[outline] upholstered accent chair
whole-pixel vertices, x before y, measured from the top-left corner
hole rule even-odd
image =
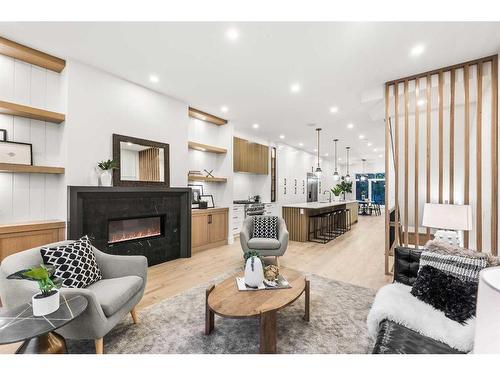
[[[61,295],[67,298],[74,295],[81,295],[88,299],[88,307],[80,316],[70,323],[56,331],[64,337],[70,339],[90,339],[95,340],[96,354],[103,354],[103,337],[123,319],[126,315],[130,313],[134,323],[139,322],[135,308],[143,296],[147,278],[147,259],[142,256],[118,256],[106,254],[93,247],[97,262],[102,274],[102,279],[85,288],[60,288]],[[0,266],[0,296],[3,306],[10,307],[31,302],[31,297],[38,292],[37,284],[31,281],[7,279],[7,276],[23,269],[38,265],[43,263],[39,247],[11,255],[4,259]],[[45,246],[59,246],[73,241],[65,241]]]
[[[266,257],[272,256],[276,258],[276,263],[279,267],[279,257],[284,255],[288,245],[289,235],[285,222],[282,218],[278,218],[277,227],[277,239],[273,238],[266,238],[252,237],[253,233],[253,226],[254,224],[253,217],[249,217],[244,220],[240,234],[240,242],[243,252],[254,251],[258,252],[261,256]]]

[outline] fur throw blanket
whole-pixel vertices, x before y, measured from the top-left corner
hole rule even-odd
[[[472,351],[474,336],[475,318],[468,319],[463,325],[446,317],[443,312],[436,309],[432,306],[419,300],[410,293],[412,287],[399,283],[394,283],[382,287],[378,292],[367,318],[368,332],[375,339],[378,333],[379,325],[385,318],[393,321],[417,332],[423,335],[444,343],[451,347],[464,352]]]

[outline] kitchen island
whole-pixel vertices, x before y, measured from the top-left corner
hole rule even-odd
[[[332,202],[313,202],[290,204],[282,205],[282,216],[286,223],[289,233],[289,238],[291,241],[308,242],[309,221],[309,217],[345,208],[349,209],[351,213],[351,224],[357,222],[358,218],[358,203],[355,199],[350,201]]]

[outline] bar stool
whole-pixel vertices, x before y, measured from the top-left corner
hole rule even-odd
[[[318,242],[324,244],[328,243],[332,239],[329,231],[330,223],[331,219],[329,213],[325,213],[316,215],[309,217],[309,227],[308,240],[312,242]]]

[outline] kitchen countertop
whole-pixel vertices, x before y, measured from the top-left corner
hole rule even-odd
[[[343,205],[358,202],[355,200],[347,200],[349,201],[333,202],[310,202],[291,204],[283,205],[282,207],[294,208],[311,209],[318,209]]]

